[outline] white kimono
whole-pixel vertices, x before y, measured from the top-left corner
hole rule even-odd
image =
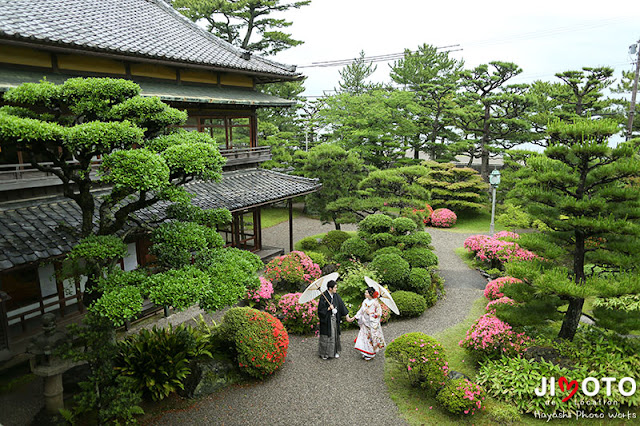
[[[360,330],[355,342],[355,349],[361,352],[365,359],[369,359],[374,357],[380,349],[384,348],[386,344],[383,335],[380,324],[382,313],[382,309],[380,304],[377,299],[365,299],[361,307],[355,317],[358,321]]]

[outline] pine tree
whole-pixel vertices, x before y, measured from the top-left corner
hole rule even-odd
[[[640,176],[640,160],[638,156],[639,139],[621,143],[616,147],[609,147],[609,137],[620,129],[613,120],[577,119],[573,124],[557,121],[549,125],[550,144],[543,155],[532,156],[518,173],[519,180],[510,196],[524,201],[529,213],[549,227],[549,231],[531,235],[522,243],[535,250],[548,260],[537,273],[523,263],[507,265],[507,273],[519,275],[535,288],[534,294],[560,297],[568,305],[558,337],[572,340],[582,315],[585,298],[592,296],[617,300],[640,292],[640,277],[637,272],[637,259],[640,252],[640,193],[636,179]],[[618,321],[618,330],[628,330],[630,325]],[[605,309],[600,311],[601,315],[613,314]],[[602,317],[601,325],[611,324]]]

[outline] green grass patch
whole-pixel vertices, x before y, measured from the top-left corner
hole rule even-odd
[[[491,217],[490,211],[483,211],[485,210],[475,213],[462,213],[456,217],[458,217],[456,224],[451,228],[436,228],[453,232],[468,233],[489,234],[490,229]],[[508,229],[496,223],[494,224],[495,232],[496,232]],[[429,228],[427,228],[427,233]]]
[[[403,368],[389,358],[385,358],[385,366],[384,379],[391,398],[398,407],[400,415],[411,425],[474,425],[479,426],[502,425],[538,425],[549,424],[545,419],[537,419],[530,415],[521,415],[515,418],[507,413],[511,412],[511,404],[491,398],[485,400],[486,409],[471,417],[455,416],[443,409],[435,399],[426,397],[420,389],[411,387],[406,373]],[[475,380],[476,368],[473,360],[458,344],[476,319],[485,313],[486,300],[482,297],[475,300],[469,313],[463,321],[433,336],[441,343],[446,352],[450,370],[458,371]],[[636,424],[636,420],[640,418],[640,409],[636,408],[629,411],[636,414],[635,420],[563,419],[553,419],[553,425],[572,425],[576,424],[599,425],[625,425]]]
[[[261,209],[261,217],[262,229],[268,228],[289,220],[289,213],[288,208],[274,207],[267,207]],[[294,218],[301,216],[302,212],[298,209],[294,208],[292,213]]]

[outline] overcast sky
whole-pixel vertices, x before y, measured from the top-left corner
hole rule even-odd
[[[316,62],[355,58],[362,49],[367,56],[399,53],[408,48],[414,50],[423,43],[439,46],[461,45],[453,49],[463,49],[450,54],[455,58],[464,59],[466,69],[495,60],[513,62],[523,68],[523,74],[510,80],[513,84],[538,80],[556,81],[555,73],[587,66],[612,66],[615,70],[615,77],[619,78],[622,70],[631,70],[633,58],[628,47],[640,38],[640,2],[629,0],[590,1],[560,0],[515,1],[499,0],[472,1],[464,0],[435,1],[425,0],[312,0],[311,4],[298,10],[291,10],[282,16],[294,23],[286,31],[306,43],[278,54],[274,59],[280,62],[300,66],[299,71],[308,77],[304,96],[318,96],[338,86],[340,67],[304,67]],[[389,62],[379,62],[373,81],[388,82]]]

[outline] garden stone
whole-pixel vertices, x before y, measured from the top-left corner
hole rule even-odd
[[[191,368],[192,372],[183,382],[185,388],[179,391],[180,396],[191,398],[195,398],[213,393],[222,388],[239,381],[239,375],[233,362],[229,360],[220,360],[214,359],[212,360],[200,361],[193,364]]]
[[[455,380],[463,378],[468,380],[471,381],[471,380],[469,377],[462,373],[457,371],[451,370],[448,374],[447,376],[449,380]]]

